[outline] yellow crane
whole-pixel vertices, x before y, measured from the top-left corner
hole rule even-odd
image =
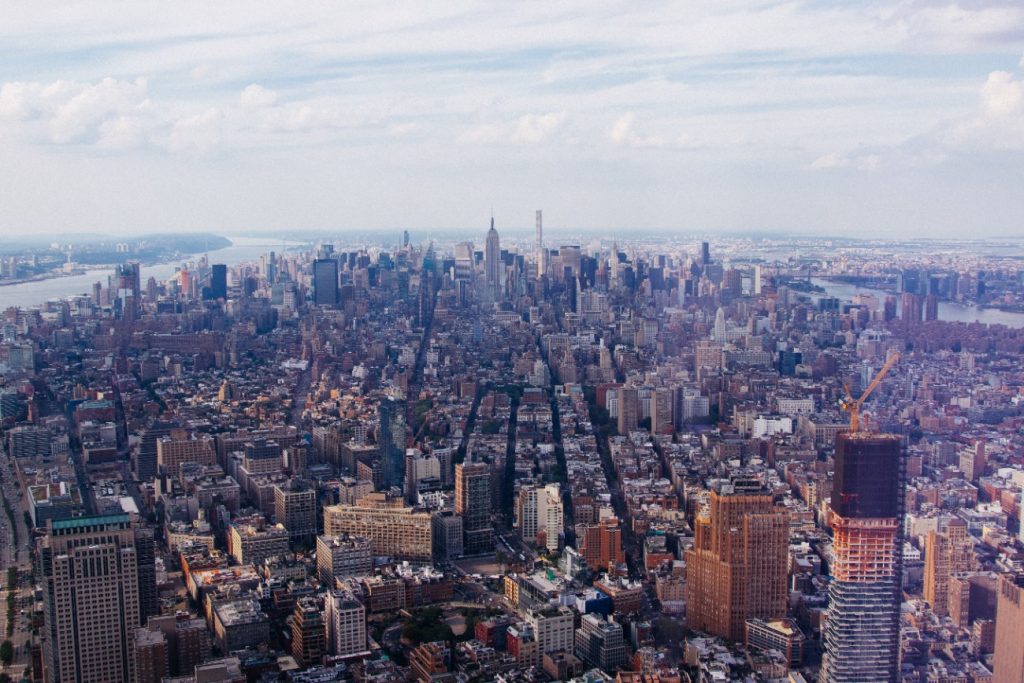
[[[858,399],[854,400],[850,392],[848,384],[845,385],[846,397],[841,402],[842,410],[850,413],[850,433],[854,434],[858,432],[859,424],[859,414],[861,406],[869,396],[877,387],[900,358],[899,352],[893,352],[871,382]]]

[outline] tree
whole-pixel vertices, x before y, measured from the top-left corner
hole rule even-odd
[[[14,655],[13,643],[9,640],[4,640],[0,645],[0,661],[5,666],[9,665],[13,661]]]

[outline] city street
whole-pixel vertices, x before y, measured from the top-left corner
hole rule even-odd
[[[24,519],[25,502],[23,489],[17,481],[15,469],[2,446],[0,444],[0,475],[3,499],[9,503],[13,513],[17,538],[17,544],[7,514],[0,515],[0,558],[3,562],[2,575],[3,589],[0,593],[3,602],[0,611],[0,630],[7,639],[7,604],[8,594],[12,587],[7,584],[7,567],[16,566],[21,577],[16,596],[15,612],[16,618],[13,633],[10,637],[15,654],[13,663],[2,670],[16,681],[30,664],[29,645],[31,641],[31,628],[29,619],[32,608],[32,593],[30,543],[31,537]]]

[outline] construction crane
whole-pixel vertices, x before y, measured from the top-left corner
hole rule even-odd
[[[859,416],[860,408],[868,397],[877,387],[900,358],[899,352],[893,352],[871,382],[858,399],[854,400],[850,392],[848,384],[845,386],[846,396],[841,402],[842,410],[850,413],[850,434],[857,434],[859,426]]]

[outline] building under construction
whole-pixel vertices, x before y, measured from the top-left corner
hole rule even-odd
[[[899,673],[899,647],[902,564],[901,558],[905,476],[900,436],[857,432],[837,435],[831,525],[834,533],[832,579],[829,589],[830,602],[823,637],[825,651],[821,676],[822,683],[848,683],[870,681],[897,681]]]

